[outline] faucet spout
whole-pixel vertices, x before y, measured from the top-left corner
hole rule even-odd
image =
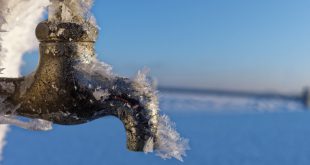
[[[154,95],[147,93],[144,94],[135,89],[136,83],[128,79],[121,78],[117,78],[114,82],[113,87],[109,88],[109,96],[103,93],[102,102],[101,104],[103,109],[97,112],[95,116],[102,114],[107,115],[105,114],[109,113],[121,120],[125,127],[127,138],[127,146],[129,150],[134,151],[143,151],[150,141],[152,144],[156,140],[156,136],[158,120],[158,114],[157,109],[152,108],[151,104],[156,104],[157,99]]]

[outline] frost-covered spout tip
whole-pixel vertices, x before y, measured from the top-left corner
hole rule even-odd
[[[189,144],[189,140],[181,137],[179,133],[176,131],[176,127],[175,123],[171,121],[167,115],[159,115],[156,119],[156,133],[155,137],[152,137],[147,140],[143,149],[145,153],[149,153],[155,151],[158,156],[164,159],[169,159],[174,158],[178,160],[183,161],[183,159],[186,155],[186,151],[190,149]],[[158,114],[159,108],[159,103],[156,88],[149,82],[148,78],[149,69],[144,69],[139,71],[136,76],[133,80],[135,89],[149,98],[148,100],[143,99],[141,100],[148,109],[152,110]]]

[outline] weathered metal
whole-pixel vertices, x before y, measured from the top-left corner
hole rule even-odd
[[[150,106],[154,101],[154,95],[146,92],[141,92],[138,87],[139,83],[129,79],[115,76],[105,75],[89,69],[96,65],[95,58],[94,44],[98,35],[98,31],[96,27],[86,22],[82,23],[58,22],[43,21],[36,27],[36,35],[40,43],[40,60],[36,71],[32,74],[28,76],[20,78],[0,78],[0,91],[1,95],[6,97],[2,104],[7,108],[2,109],[5,114],[14,114],[20,116],[50,121],[56,124],[67,125],[83,124],[102,117],[111,115],[117,117],[123,122],[126,129],[128,149],[134,151],[143,151],[145,145],[151,140],[155,140],[157,130],[158,114],[157,109]]]

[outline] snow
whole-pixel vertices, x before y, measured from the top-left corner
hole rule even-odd
[[[286,100],[278,98],[270,99],[268,98],[234,97],[222,95],[186,94],[178,93],[172,93],[162,92],[160,96],[161,103],[160,101],[161,108],[166,109],[170,111],[174,111],[178,112],[182,111],[191,112],[199,111],[216,112],[266,112],[289,111],[299,111],[304,108],[300,101],[294,100]]]

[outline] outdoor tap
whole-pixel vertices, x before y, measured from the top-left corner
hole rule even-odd
[[[158,123],[158,115],[157,100],[154,91],[140,90],[147,87],[145,85],[131,79],[110,75],[96,59],[95,54],[94,45],[98,35],[98,29],[92,24],[85,21],[81,23],[73,22],[47,21],[43,21],[36,27],[36,34],[37,38],[40,42],[39,50],[40,56],[39,65],[34,73],[21,78],[0,78],[0,94],[6,98],[2,102],[5,108],[1,111],[6,115],[14,115],[34,119],[40,119],[63,125],[74,125],[86,123],[99,118],[107,116],[114,116],[120,119],[123,123],[125,127],[127,136],[127,146],[129,150],[136,151],[143,151],[145,146],[150,142],[155,143]]]

